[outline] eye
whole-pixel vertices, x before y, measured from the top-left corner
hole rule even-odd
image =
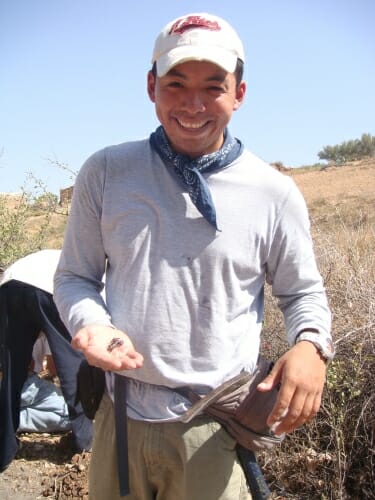
[[[167,86],[171,88],[182,88],[182,84],[180,82],[176,81],[171,81],[167,83]]]
[[[208,86],[208,91],[212,92],[213,93],[223,93],[225,91],[221,86],[217,86],[213,85],[209,87]]]

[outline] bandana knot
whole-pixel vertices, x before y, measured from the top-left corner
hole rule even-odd
[[[171,147],[163,127],[159,126],[150,136],[150,143],[152,147],[158,154],[164,163],[179,179],[187,189],[189,196],[191,200],[198,210],[213,227],[218,230],[216,218],[216,211],[210,190],[207,182],[205,178],[202,174],[222,169],[227,166],[240,156],[243,150],[243,145],[237,138],[233,138],[226,129],[224,133],[224,144],[218,151],[192,159],[187,156],[174,152]]]

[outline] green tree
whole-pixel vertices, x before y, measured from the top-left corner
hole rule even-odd
[[[318,154],[319,159],[340,164],[350,161],[360,160],[367,157],[371,157],[375,156],[375,136],[371,136],[370,134],[362,134],[361,139],[345,141],[340,144],[332,146],[330,145],[325,146]]]

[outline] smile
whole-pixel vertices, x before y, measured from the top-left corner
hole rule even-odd
[[[193,123],[189,122],[185,122],[179,119],[177,119],[177,121],[183,128],[190,129],[198,129],[203,127],[208,123],[207,121],[195,122]]]

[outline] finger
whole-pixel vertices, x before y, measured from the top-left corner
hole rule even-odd
[[[274,426],[273,430],[276,434],[287,433],[291,432],[300,427],[314,418],[319,410],[321,401],[321,393],[313,394],[301,395],[301,397],[296,394],[291,403],[288,411],[286,415],[276,427]],[[303,405],[302,404],[304,396],[305,397]]]
[[[134,360],[137,365],[142,364],[143,364],[143,360],[144,360],[143,356],[139,353],[135,351],[133,352],[128,354],[128,357],[133,360]]]
[[[117,352],[119,353],[111,353],[111,355],[104,360],[105,364],[105,369],[112,371],[119,370],[123,370],[139,368],[143,365],[143,356],[139,353],[133,349],[129,352],[125,353]]]
[[[283,364],[278,361],[274,366],[271,371],[263,380],[263,381],[258,384],[257,389],[261,392],[265,392],[270,390],[275,387],[280,383],[282,375]]]
[[[128,358],[132,360],[136,361],[136,363],[143,362],[143,356],[135,350],[135,349],[131,341],[125,341],[123,344],[119,345],[112,350],[109,351],[112,357],[114,357],[121,360],[122,359],[126,359]]]
[[[310,418],[312,409],[313,400],[313,396],[305,398],[296,396],[292,401],[287,412],[284,417],[278,425],[273,429],[276,434],[286,433],[291,432],[305,423],[306,420]]]
[[[114,371],[125,370],[129,369],[136,368],[136,364],[133,360],[126,358],[121,359],[113,357],[99,357],[88,355],[85,356],[90,365],[96,366],[106,371]]]
[[[128,355],[120,359],[123,367],[126,369],[134,368],[138,368],[142,366],[144,361],[143,356],[139,353],[135,351],[130,352],[132,353],[128,353]]]
[[[293,397],[295,388],[293,387],[282,387],[279,392],[274,406],[269,416],[268,415],[267,423],[269,427],[273,427],[275,423],[280,421],[284,418],[288,411],[291,402]]]
[[[322,393],[320,392],[315,395],[310,415],[306,420],[306,423],[311,421],[315,418],[318,413],[320,409],[322,397]]]
[[[88,337],[83,332],[78,335],[72,338],[71,343],[72,347],[78,350],[82,350],[81,351],[87,348],[88,344]]]

